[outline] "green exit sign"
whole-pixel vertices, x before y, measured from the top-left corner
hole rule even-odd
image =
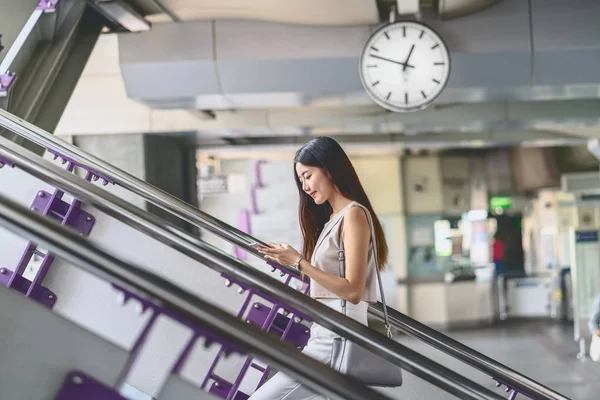
[[[502,196],[498,196],[496,197],[491,197],[490,200],[490,209],[494,210],[500,208],[504,210],[506,210],[510,209],[512,205],[512,201],[511,197]]]

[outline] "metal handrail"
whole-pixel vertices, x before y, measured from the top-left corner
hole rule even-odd
[[[87,166],[116,184],[139,196],[150,203],[196,226],[207,230],[252,254],[262,258],[262,256],[251,244],[255,243],[267,246],[267,244],[228,224],[202,211],[133,175],[112,165],[85,151],[0,108],[0,126],[13,132],[47,149],[55,151],[83,165]],[[285,266],[280,266],[293,275],[300,275],[296,269]]]
[[[536,381],[514,370],[444,334],[406,315],[388,307],[388,315],[391,325],[401,330],[405,333],[424,342],[441,351],[483,372],[491,375],[499,381],[517,388],[524,394],[536,399],[541,398],[539,393],[548,393],[549,398],[560,400],[570,400],[567,397],[548,388]],[[383,304],[379,302],[369,306],[371,314],[380,319],[384,319]]]
[[[159,302],[162,308],[197,324],[218,335],[227,342],[245,350],[250,354],[266,361],[302,382],[314,391],[342,400],[346,399],[361,400],[374,398],[384,400],[390,398],[363,385],[308,357],[276,338],[261,331],[257,327],[246,324],[234,316],[188,292],[176,285],[144,269],[122,261],[110,255],[91,243],[89,239],[81,237],[72,230],[52,220],[34,212],[0,195],[0,224],[15,233],[51,249],[59,256],[81,267],[94,275],[138,293],[141,292]]]
[[[409,372],[461,398],[476,399],[502,399],[499,395],[476,383],[427,358],[313,299],[302,294],[254,268],[190,235],[181,229],[66,171],[23,148],[3,138],[0,138],[0,156],[26,172],[96,207],[101,211],[143,232],[217,271],[228,275],[260,289],[262,294],[276,298],[296,310],[311,317],[314,321],[327,328],[402,367]]]

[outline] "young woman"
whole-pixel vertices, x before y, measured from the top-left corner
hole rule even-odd
[[[258,249],[268,259],[284,265],[294,266],[311,279],[310,295],[324,304],[341,312],[340,298],[346,300],[346,315],[367,326],[368,303],[377,301],[377,284],[376,267],[383,269],[387,261],[388,250],[381,225],[349,159],[339,144],[331,138],[321,137],[309,142],[298,151],[295,157],[294,173],[300,197],[299,208],[300,225],[304,241],[303,254],[286,244],[269,243],[270,247],[262,247]],[[326,397],[315,393],[291,378],[279,372],[252,395],[249,400],[286,400],[325,399]],[[340,336],[316,323],[311,328],[311,338],[302,353],[328,365],[331,360],[333,340]],[[345,252],[345,278],[340,277],[338,253],[340,246],[340,233]]]

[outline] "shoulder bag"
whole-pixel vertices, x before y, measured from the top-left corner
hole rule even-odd
[[[391,387],[397,387],[402,385],[402,371],[400,367],[360,346],[341,337],[334,339],[331,365],[335,370],[358,380],[368,386]],[[388,338],[392,339],[392,333],[389,321],[381,277],[377,261],[377,247],[376,249],[374,230],[370,218],[368,218],[371,231],[371,242],[373,246],[378,283],[383,306],[385,325]],[[339,240],[340,246],[338,254],[340,274],[341,277],[345,277],[345,255],[342,237],[342,225],[340,228]],[[346,316],[346,301],[341,298],[342,313]]]

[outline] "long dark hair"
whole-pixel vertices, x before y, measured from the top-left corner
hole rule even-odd
[[[357,202],[367,208],[371,215],[374,226],[378,263],[380,270],[384,269],[388,259],[388,248],[382,227],[364,190],[353,166],[343,149],[334,139],[327,137],[318,137],[305,144],[296,154],[294,161],[294,174],[299,194],[299,219],[304,241],[303,254],[306,259],[310,260],[315,249],[317,240],[333,211],[328,201],[318,206],[313,200],[302,188],[302,184],[296,172],[296,164],[300,163],[304,165],[319,168],[328,175],[344,197]]]

